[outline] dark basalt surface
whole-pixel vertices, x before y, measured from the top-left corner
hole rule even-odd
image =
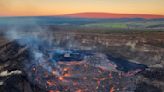
[[[138,64],[131,62],[128,61],[128,60],[118,57],[114,57],[110,54],[107,55],[107,56],[110,61],[111,59],[111,62],[113,62],[117,65],[117,69],[121,71],[128,72],[129,71],[133,71],[139,69],[143,70],[142,71],[146,69],[147,68],[148,68],[146,65],[142,64]]]

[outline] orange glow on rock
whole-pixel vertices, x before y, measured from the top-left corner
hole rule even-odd
[[[112,86],[110,90],[110,92],[115,92],[115,90],[113,86]]]
[[[79,89],[74,92],[84,92],[80,89]]]
[[[64,81],[64,79],[61,75],[58,79],[62,81],[63,79]]]

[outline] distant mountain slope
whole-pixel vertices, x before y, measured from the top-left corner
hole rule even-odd
[[[84,13],[78,13],[72,14],[58,15],[61,16],[65,17],[80,18],[143,18],[147,19],[160,18],[164,18],[164,15],[160,15],[146,14],[120,14],[110,13],[106,13],[92,12],[88,12]]]
[[[99,24],[99,23],[104,26],[104,24],[108,26],[109,23],[110,25],[114,23],[114,27],[116,23],[117,24],[122,24],[120,25],[133,22],[134,25],[134,22],[137,26],[138,25],[137,23],[144,25],[150,26],[151,25],[155,25],[153,24],[157,25],[162,24],[164,23],[164,18],[157,18],[153,19],[151,18],[147,19],[143,18],[112,18],[107,17],[105,18],[106,17],[99,18],[95,18],[91,16],[90,16],[91,18],[88,17],[84,18],[76,16],[73,16],[70,14],[66,15],[54,16],[27,16],[17,17],[19,16],[15,17],[0,17],[0,26],[9,25],[19,25],[17,26],[24,25],[37,25],[35,24],[40,25],[86,25],[91,24],[88,26],[92,25]]]

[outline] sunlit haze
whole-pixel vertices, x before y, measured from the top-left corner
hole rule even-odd
[[[54,15],[67,14],[85,12],[100,12],[113,13],[132,14],[155,14],[164,15],[164,9],[163,4],[164,6],[164,0],[0,0],[0,16],[29,16],[48,15]]]

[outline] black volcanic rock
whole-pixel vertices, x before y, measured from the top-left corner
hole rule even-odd
[[[144,83],[145,82],[141,83],[143,82],[139,83],[135,91],[133,92],[163,92],[161,89],[154,86],[150,84]]]

